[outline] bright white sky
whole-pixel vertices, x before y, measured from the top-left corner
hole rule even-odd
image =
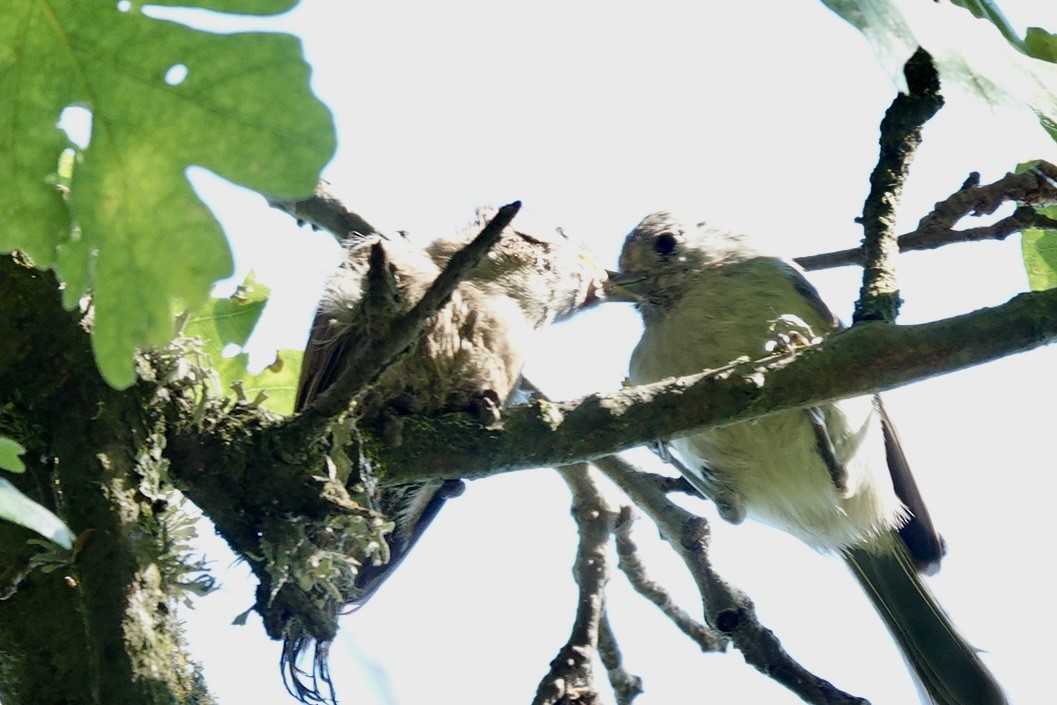
[[[376,224],[428,239],[458,229],[479,205],[521,199],[527,207],[518,224],[560,225],[612,266],[625,233],[647,212],[673,208],[750,232],[793,255],[850,247],[861,237],[856,224],[876,153],[876,129],[894,91],[862,37],[815,0],[721,3],[714,12],[690,2],[502,2],[473,0],[340,3],[306,0],[297,12],[264,25],[302,34],[318,92],[336,114],[341,149],[325,175],[348,204]],[[343,703],[391,705],[526,703],[569,630],[576,599],[570,573],[575,543],[566,490],[554,472],[540,469],[477,482],[446,508],[408,560],[365,609],[344,619],[330,667]],[[1057,628],[1050,567],[1039,535],[1054,489],[1049,411],[1057,350],[1044,350],[887,394],[888,405],[950,551],[942,573],[929,582],[960,626],[981,649],[1014,702],[1030,702],[1051,689],[1050,639]],[[916,701],[895,646],[838,559],[817,554],[758,524],[731,527],[714,518],[714,558],[727,576],[754,598],[761,618],[805,666],[878,705]],[[255,345],[263,360],[270,346],[302,347],[323,274],[340,256],[327,236],[298,229],[255,197],[198,172],[195,183],[220,216],[232,240],[241,277],[251,268],[274,289],[274,302]],[[616,575],[612,579],[609,608],[629,669],[646,679],[641,704],[696,701],[794,703],[798,699],[745,666],[738,653],[701,655]],[[1008,112],[991,113],[951,94],[949,104],[930,125],[903,204],[903,230],[977,169],[988,182],[1030,157],[1057,160],[1057,151],[1030,118]],[[214,539],[206,545],[224,587],[188,614],[192,642],[221,703],[290,704],[278,676],[278,645],[264,641],[258,618],[245,627],[225,626],[252,603],[252,587]],[[928,320],[1002,302],[1026,287],[1017,239],[902,257],[903,322]],[[640,328],[634,312],[616,304],[588,314],[549,333],[532,355],[529,375],[558,398],[617,388]],[[675,560],[657,546],[656,533],[644,518],[638,534],[651,569],[696,614],[697,597]],[[859,272],[850,269],[811,276],[832,307],[846,317],[857,292]],[[1057,28],[1057,6],[1037,0],[1001,1],[1013,24]],[[713,518],[712,506],[702,501],[691,506]]]

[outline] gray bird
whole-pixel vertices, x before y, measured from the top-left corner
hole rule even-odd
[[[486,257],[454,291],[449,302],[429,318],[424,338],[385,372],[378,382],[355,398],[352,412],[360,425],[391,442],[400,442],[399,416],[410,413],[433,415],[455,411],[470,411],[483,421],[495,420],[499,408],[511,397],[520,379],[527,342],[537,330],[601,299],[607,275],[581,248],[558,231],[551,235],[529,235],[508,226]],[[374,236],[352,244],[342,265],[326,286],[307,344],[295,407],[301,410],[335,381],[357,339],[371,334],[373,313],[362,307],[371,246],[382,243],[398,296],[389,315],[406,313],[416,303],[455,253],[473,239],[496,212],[492,209],[479,209],[474,223],[456,235],[434,241],[424,248],[399,237]],[[430,480],[377,488],[373,497],[376,508],[396,525],[388,537],[390,558],[386,564],[362,566],[355,583],[359,593],[354,604],[363,604],[401,562],[448,498],[462,492],[462,481]]]
[[[682,460],[687,481],[716,503],[723,518],[736,524],[748,516],[788,532],[820,551],[838,552],[845,559],[899,645],[929,702],[939,705],[1005,704],[1003,692],[971,646],[961,635],[917,574],[937,570],[945,548],[931,521],[893,427],[878,396],[863,396],[698,432],[669,441]],[[651,213],[626,237],[610,300],[633,300],[646,327],[630,361],[630,381],[643,384],[720,367],[742,356],[762,357],[771,341],[797,341],[827,335],[840,325],[795,264],[756,249],[744,236],[703,224],[685,225],[667,212]]]

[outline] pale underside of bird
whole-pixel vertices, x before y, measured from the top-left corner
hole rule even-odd
[[[606,274],[579,245],[558,231],[533,236],[508,226],[495,246],[454,291],[449,302],[428,319],[424,337],[351,402],[351,412],[361,427],[392,443],[400,443],[400,417],[405,414],[437,415],[448,412],[469,411],[485,422],[491,421],[517,388],[530,338],[541,327],[570,315],[602,298]],[[479,209],[474,223],[453,236],[437,239],[424,248],[401,237],[374,236],[352,243],[342,266],[330,279],[320,303],[305,353],[296,405],[298,411],[333,384],[352,349],[366,337],[384,335],[363,305],[371,247],[381,245],[397,292],[390,314],[405,314],[419,300],[455,252],[470,242],[495,214],[493,209]],[[373,506],[395,524],[389,538],[390,559],[386,564],[363,564],[356,581],[355,605],[364,603],[400,563],[447,499],[461,491],[462,481],[429,480],[374,488],[372,478],[361,477]]]
[[[700,431],[669,441],[683,462],[688,482],[716,504],[722,517],[737,524],[747,516],[780,528],[820,550],[842,554],[901,647],[926,701],[943,705],[1005,704],[1003,693],[970,644],[962,637],[916,573],[937,571],[944,550],[880,397],[864,396],[809,408],[776,413],[759,419]],[[667,212],[647,216],[626,238],[612,300],[632,300],[642,315],[646,329],[631,358],[628,378],[637,385],[718,368],[744,356],[762,358],[768,345],[789,338],[788,327],[793,326],[796,341],[838,332],[840,325],[796,265],[761,251],[743,236],[703,224],[685,224]]]

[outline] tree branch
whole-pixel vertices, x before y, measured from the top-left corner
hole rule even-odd
[[[679,629],[700,647],[703,652],[712,652],[724,650],[727,644],[727,638],[697,621],[674,602],[666,589],[661,585],[650,579],[644,566],[638,556],[638,550],[631,533],[634,518],[630,507],[623,507],[615,526],[616,543],[619,560],[619,568],[624,572],[634,589],[655,605]],[[652,475],[639,471],[641,481],[651,483],[656,496],[665,496],[664,502],[668,501],[665,494],[652,479]],[[606,471],[605,458],[596,461],[604,472]]]
[[[118,392],[104,382],[98,372],[82,312],[63,311],[58,284],[52,272],[33,269],[20,256],[0,256],[0,317],[6,324],[0,340],[0,433],[16,437],[26,448],[26,473],[10,477],[26,495],[58,514],[79,537],[80,550],[69,555],[69,563],[54,571],[30,570],[0,604],[0,669],[5,703],[67,703],[126,702],[133,703],[212,702],[190,656],[174,606],[181,595],[178,572],[184,561],[167,530],[179,509],[170,504],[158,425],[141,386]],[[34,534],[10,522],[0,522],[0,569],[34,556],[27,541]]]
[[[599,656],[605,668],[618,705],[629,705],[640,695],[644,692],[641,678],[628,672],[623,666],[623,658],[609,620],[607,610],[603,610],[599,631]]]
[[[746,595],[726,582],[714,571],[708,556],[710,533],[707,521],[690,513],[671,502],[657,486],[635,467],[617,456],[608,456],[594,461],[597,466],[628,494],[629,498],[655,522],[664,538],[685,563],[695,582],[702,598],[704,612],[709,622],[729,638],[742,653],[747,663],[788,688],[807,702],[822,705],[849,704],[864,705],[866,701],[841,691],[825,680],[810,673],[787,654],[774,634],[760,624],[755,614],[753,603]]]
[[[960,189],[935,205],[934,210],[922,219],[915,230],[899,236],[898,247],[901,252],[932,249],[959,242],[971,242],[992,239],[1001,240],[1011,234],[1030,228],[1057,228],[1057,221],[1040,214],[1032,206],[1057,204],[1057,167],[1046,162],[1039,162],[1036,166],[1022,173],[1009,173],[991,184],[980,186],[972,175]],[[863,248],[858,248],[794,258],[799,265],[808,271],[853,265],[862,265],[864,261]],[[979,216],[992,214],[1004,203],[1010,201],[1024,204],[1016,209],[1014,213],[989,226],[955,230],[954,225],[967,215]]]
[[[380,233],[377,229],[356,213],[346,208],[342,202],[328,191],[326,182],[320,181],[312,195],[304,199],[294,200],[268,200],[269,205],[294,217],[300,226],[307,223],[315,229],[324,229],[331,233],[341,243],[365,238],[371,235]]]
[[[551,663],[549,671],[538,686],[533,705],[592,705],[602,702],[593,679],[592,659],[598,647],[600,625],[604,608],[604,590],[610,574],[606,549],[611,534],[615,515],[591,477],[587,465],[582,463],[557,469],[569,487],[573,497],[572,513],[577,524],[580,540],[574,567],[574,574],[579,590],[577,611],[570,637]]]
[[[754,362],[741,362],[722,369],[607,394],[592,395],[576,401],[556,403],[540,401],[506,410],[499,429],[467,423],[464,415],[449,415],[438,419],[404,416],[404,444],[378,449],[378,460],[385,469],[384,481],[405,481],[420,478],[476,478],[511,470],[578,462],[696,429],[731,423],[786,409],[815,405],[853,396],[878,392],[1039,347],[1057,339],[1057,290],[1018,295],[1005,304],[930,323],[906,326],[878,323],[853,327],[792,355],[777,356]]]
[[[878,162],[870,178],[871,190],[864,204],[862,222],[864,230],[863,251],[865,262],[862,286],[853,317],[855,323],[870,320],[895,322],[901,302],[895,272],[895,259],[899,249],[895,231],[896,211],[912,159],[921,141],[921,128],[942,106],[944,101],[939,92],[939,77],[931,58],[920,46],[903,67],[910,94],[898,94],[887,111],[880,127],[880,153]]]

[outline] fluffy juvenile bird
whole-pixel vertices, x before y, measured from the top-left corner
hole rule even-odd
[[[401,413],[433,414],[470,410],[486,421],[510,398],[520,379],[527,343],[537,330],[601,299],[607,275],[580,246],[559,233],[532,236],[508,226],[495,246],[454,291],[449,302],[427,320],[425,336],[386,371],[379,381],[355,398],[353,412],[361,425],[395,441]],[[335,381],[357,339],[377,333],[370,317],[380,315],[363,307],[371,246],[382,243],[397,295],[390,315],[407,313],[422,296],[453,255],[476,236],[496,212],[491,209],[479,209],[474,223],[455,236],[439,239],[424,248],[400,238],[372,237],[352,245],[343,264],[329,281],[319,306],[305,353],[296,406],[300,410]],[[389,538],[391,559],[383,565],[363,565],[357,578],[358,604],[363,604],[399,564],[448,498],[462,490],[461,481],[428,480],[379,488],[373,497],[377,508],[396,524]]]
[[[916,485],[892,425],[878,396],[863,396],[694,433],[671,441],[693,486],[716,503],[724,519],[737,523],[748,516],[780,528],[820,550],[838,552],[844,557],[903,651],[930,702],[940,705],[997,704],[1007,702],[999,686],[917,575],[937,569],[944,550]],[[645,330],[630,360],[630,381],[643,384],[720,367],[742,356],[756,357],[791,324],[795,336],[827,335],[840,326],[796,265],[758,250],[743,236],[702,224],[684,224],[667,212],[650,214],[626,237],[612,300],[632,300],[644,318]]]

